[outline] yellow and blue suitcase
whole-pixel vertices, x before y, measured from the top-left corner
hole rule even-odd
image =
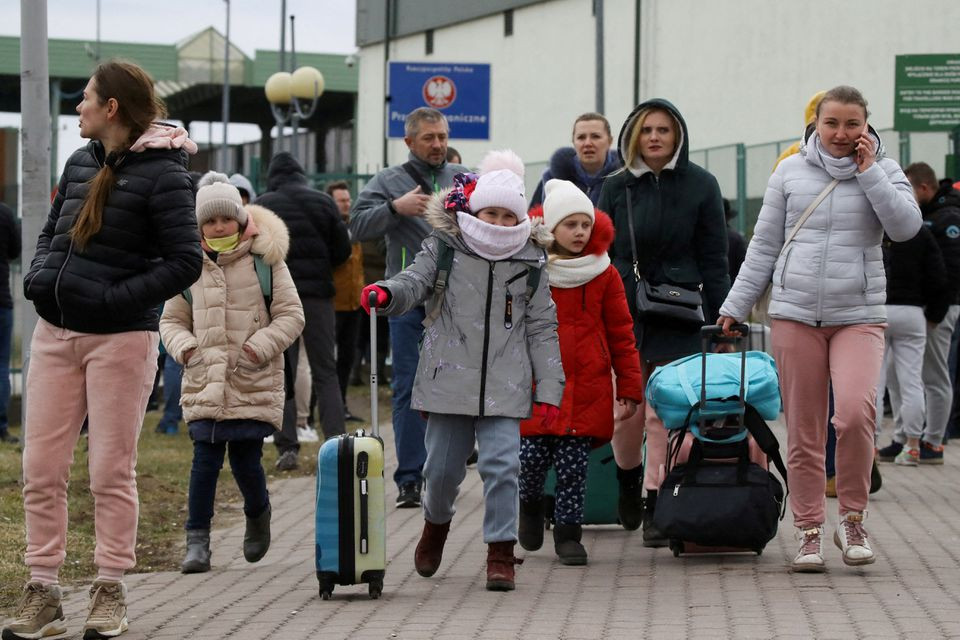
[[[385,565],[384,446],[379,434],[376,358],[371,358],[371,412],[372,430],[369,434],[361,430],[329,439],[319,449],[317,465],[316,520],[315,533],[316,571],[321,599],[330,599],[336,585],[368,584],[369,596],[376,599],[382,594]],[[376,307],[371,304],[371,353],[376,354]]]

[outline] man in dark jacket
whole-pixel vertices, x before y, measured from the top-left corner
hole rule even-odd
[[[13,320],[13,303],[10,291],[9,272],[9,261],[16,259],[21,254],[21,235],[12,210],[4,204],[0,202],[0,442],[18,443],[18,438],[9,434],[7,410],[10,393],[10,378],[9,374]]]
[[[308,186],[303,168],[288,152],[279,152],[271,161],[268,173],[267,191],[257,198],[256,202],[276,213],[289,228],[290,246],[286,261],[302,302],[306,321],[303,333],[303,341],[311,371],[313,386],[319,400],[320,416],[326,438],[345,433],[344,412],[336,371],[333,269],[347,260],[352,251],[349,236],[331,196]],[[291,374],[288,378],[288,386],[282,431],[275,436],[275,443],[280,454],[277,465],[280,470],[296,469],[299,446],[296,429],[296,408]],[[295,373],[299,357],[299,342],[295,342],[285,353],[290,371]]]
[[[405,142],[410,150],[407,162],[381,170],[365,187],[359,195],[352,212],[350,229],[356,242],[386,239],[387,254],[385,278],[390,278],[411,264],[424,238],[433,230],[423,217],[427,204],[435,192],[452,186],[453,175],[467,170],[464,166],[448,163],[446,159],[449,128],[445,115],[435,109],[419,108],[408,114],[405,123]],[[426,457],[424,441],[426,422],[417,412],[410,409],[410,399],[419,359],[418,345],[423,331],[424,307],[420,306],[405,314],[389,318],[393,383],[393,424],[398,465],[394,478],[399,490],[396,507],[411,508],[420,506],[423,467]]]
[[[946,314],[938,324],[928,327],[922,377],[925,389],[926,405],[926,419],[920,449],[920,463],[943,464],[942,443],[950,413],[953,395],[948,363],[952,334],[960,316],[960,193],[947,186],[941,187],[932,168],[924,162],[908,165],[905,172],[913,187],[925,224],[932,232],[942,253],[947,275],[944,292],[948,306]],[[888,458],[900,453],[887,447],[880,451],[881,458]]]
[[[589,112],[581,115],[574,121],[572,139],[573,147],[563,147],[556,150],[551,157],[547,168],[543,173],[530,202],[530,207],[542,204],[544,184],[551,179],[562,179],[572,182],[588,195],[595,206],[598,202],[603,182],[606,177],[621,167],[620,157],[617,151],[610,149],[613,141],[609,122],[601,113]]]

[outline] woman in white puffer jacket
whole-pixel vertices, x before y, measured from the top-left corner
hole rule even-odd
[[[876,560],[862,523],[866,512],[873,455],[876,389],[884,350],[885,296],[886,284],[880,244],[885,231],[895,242],[909,240],[918,232],[923,221],[910,184],[897,163],[886,157],[879,136],[867,123],[866,101],[857,89],[841,85],[827,92],[818,105],[816,121],[808,128],[799,153],[783,161],[771,176],[743,267],[720,311],[719,323],[727,329],[735,321],[744,321],[771,280],[772,346],[779,370],[788,437],[788,466],[791,508],[803,542],[790,567],[795,571],[820,572],[825,570],[821,541],[825,524],[824,463],[829,384],[833,384],[836,412],[833,420],[837,433],[836,463],[839,522],[833,539],[847,565],[868,565]],[[786,240],[805,212],[823,194],[822,198],[788,244]]]

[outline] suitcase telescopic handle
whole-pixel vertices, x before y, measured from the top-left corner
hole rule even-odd
[[[730,329],[740,335],[730,337],[724,335],[722,325],[707,325],[702,327],[700,331],[702,344],[701,363],[701,394],[700,401],[701,407],[705,407],[706,403],[707,374],[706,370],[707,364],[707,354],[712,343],[731,343],[738,347],[741,354],[739,402],[740,401],[741,412],[745,410],[746,343],[750,332],[749,326],[745,323],[733,323]]]
[[[372,432],[375,437],[379,437],[378,396],[377,392],[378,382],[377,375],[378,377],[377,364],[378,360],[377,331],[377,308],[378,296],[377,292],[373,291],[369,293],[370,325],[370,354],[369,358],[370,366],[371,419]]]

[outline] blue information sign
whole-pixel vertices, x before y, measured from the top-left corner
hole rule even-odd
[[[489,139],[490,64],[452,63],[391,62],[389,66],[389,119],[388,136],[394,138],[404,138],[404,122],[407,115],[415,109],[424,106],[438,109],[447,117],[450,127],[450,137],[462,139]]]

